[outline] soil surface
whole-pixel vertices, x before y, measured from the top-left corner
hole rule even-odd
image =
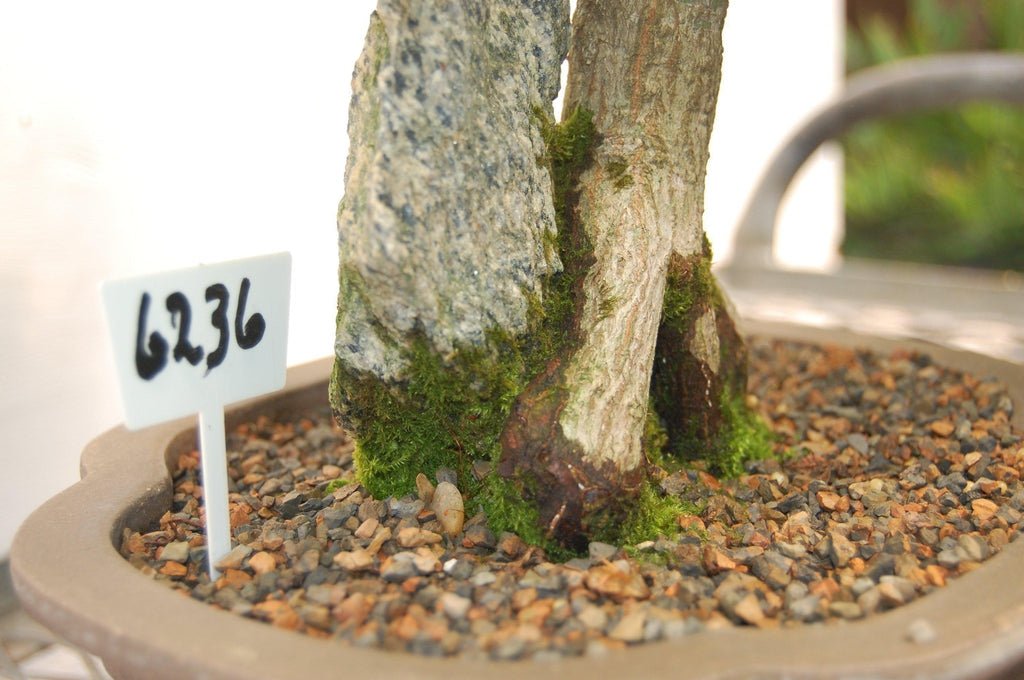
[[[182,454],[177,465],[173,506],[148,533],[125,531],[122,553],[147,576],[213,605],[290,630],[358,645],[440,656],[456,655],[504,660],[602,654],[626,646],[732,626],[780,627],[842,624],[906,604],[975,569],[1018,536],[1024,507],[1024,439],[1009,423],[1013,407],[1002,384],[936,366],[924,355],[903,352],[886,356],[834,347],[751,339],[750,401],[778,435],[781,459],[755,463],[738,479],[722,480],[694,467],[664,477],[661,489],[700,506],[700,514],[679,516],[680,533],[631,547],[591,543],[588,554],[558,565],[513,534],[494,535],[468,504],[464,525],[452,536],[440,522],[432,488],[441,481],[460,486],[452,470],[426,471],[430,481],[406,499],[373,499],[353,480],[351,441],[324,410],[287,423],[263,418],[235,429],[228,437],[231,519],[237,546],[219,566],[224,574],[212,584],[207,576],[197,452]],[[923,621],[911,634],[926,642],[934,634]]]

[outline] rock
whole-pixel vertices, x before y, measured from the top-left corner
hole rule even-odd
[[[395,582],[400,583],[414,576],[418,575],[419,572],[415,563],[417,555],[412,552],[399,552],[385,559],[381,566],[380,573],[381,578],[389,582]]]
[[[168,561],[183,563],[187,561],[189,556],[190,547],[187,541],[176,541],[166,544],[159,553],[158,559]]]
[[[496,548],[498,552],[509,559],[515,559],[522,555],[527,549],[526,543],[517,535],[509,532],[503,532],[499,538]]]
[[[460,620],[465,618],[472,604],[472,600],[458,595],[451,592],[444,592],[438,599],[438,604],[439,608],[445,615],[454,620]]]
[[[619,547],[598,541],[589,542],[588,549],[588,553],[590,558],[593,562],[608,561],[612,560],[619,551]]]
[[[449,482],[441,482],[436,487],[431,505],[438,518],[446,533],[452,537],[462,531],[465,518],[465,514],[462,495],[456,487]]]
[[[933,625],[928,621],[924,619],[915,619],[908,627],[906,633],[906,639],[913,643],[921,645],[933,642],[938,638],[938,634]]]
[[[913,582],[905,578],[894,576],[882,576],[878,588],[882,603],[891,606],[897,606],[902,605],[912,600],[916,597],[916,587]]]
[[[771,587],[778,590],[785,588],[792,579],[790,571],[793,564],[792,560],[776,552],[767,552],[751,560],[750,564],[752,573]]]
[[[862,455],[867,454],[869,449],[869,443],[867,438],[863,434],[857,433],[850,433],[846,438],[848,444],[855,450]]]
[[[168,561],[159,569],[159,573],[175,578],[186,576],[188,570],[186,566],[178,562]]]
[[[353,534],[356,538],[365,539],[369,539],[373,537],[380,525],[380,522],[374,517],[370,517],[361,523]]]
[[[834,601],[829,604],[828,610],[831,615],[850,620],[863,617],[863,612],[858,604],[853,602]]]
[[[401,499],[391,498],[388,501],[388,511],[391,516],[403,519],[408,518],[415,518],[425,506],[424,502],[417,498],[410,498]]]
[[[857,548],[852,544],[848,538],[837,531],[831,531],[828,535],[828,555],[833,564],[837,568],[841,568],[846,567],[849,562],[857,553]]]
[[[463,535],[462,544],[464,547],[471,548],[480,547],[493,549],[496,544],[496,539],[494,535],[486,525],[478,524],[466,528]]]
[[[241,567],[242,563],[253,551],[248,545],[236,545],[228,554],[224,556],[215,563],[215,567],[219,570],[223,571],[229,569],[237,569]]]
[[[368,570],[373,567],[375,560],[374,556],[366,550],[361,550],[339,552],[333,559],[334,564],[346,570],[355,572]]]
[[[419,500],[423,502],[425,506],[429,506],[432,501],[435,489],[434,485],[433,485],[425,474],[421,472],[417,474],[415,481],[418,496]]]
[[[408,527],[403,529],[399,530],[396,540],[400,547],[405,548],[412,548],[439,543],[444,539],[441,535],[430,531],[413,527]]]
[[[378,3],[362,54],[355,67],[348,127],[350,138],[344,200],[337,219],[343,277],[335,351],[343,367],[393,383],[406,365],[395,345],[418,333],[443,357],[458,347],[480,346],[493,328],[515,335],[527,332],[529,301],[541,295],[544,278],[562,269],[556,253],[546,245],[556,233],[551,181],[546,165],[536,161],[547,154],[536,110],[552,115],[551,102],[559,91],[560,67],[568,49],[568,0],[539,0],[527,3],[489,2],[484,20],[478,3]]]
[[[646,611],[641,610],[637,610],[623,616],[608,634],[610,638],[628,643],[639,642],[644,639],[644,629],[647,617]]]
[[[602,608],[589,604],[582,608],[576,616],[577,620],[589,629],[602,631],[606,627],[608,620],[607,614]]]
[[[964,534],[958,537],[957,544],[959,548],[969,561],[981,562],[990,556],[990,548],[984,538],[975,534]],[[941,566],[949,566],[944,564]]]
[[[972,515],[978,522],[983,522],[994,516],[999,511],[999,506],[992,501],[986,498],[980,498],[971,501]]]
[[[753,593],[741,591],[732,591],[731,594],[720,601],[720,605],[727,615],[741,622],[753,625],[761,625],[765,619],[765,615],[757,596]]]
[[[264,551],[260,551],[252,555],[249,559],[249,566],[255,574],[259,575],[273,572],[277,566],[276,561],[272,554]]]
[[[823,614],[822,599],[815,595],[805,595],[805,596],[795,600],[785,608],[794,619],[804,622],[810,622],[820,620]]]
[[[585,581],[586,587],[593,591],[619,601],[629,598],[642,600],[650,597],[650,590],[640,573],[634,570],[629,562],[624,559],[592,567],[586,574]]]

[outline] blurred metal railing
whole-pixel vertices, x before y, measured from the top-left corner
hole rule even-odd
[[[914,337],[1024,363],[1024,278],[1021,274],[846,258],[836,270],[826,273],[786,270],[776,267],[772,255],[776,218],[785,191],[801,166],[820,145],[865,120],[897,114],[946,108],[967,102],[994,101],[1024,106],[1024,54],[973,53],[912,58],[870,69],[851,78],[840,96],[801,126],[774,157],[752,195],[738,228],[733,259],[716,271],[743,317],[771,320],[789,320],[891,336]]]

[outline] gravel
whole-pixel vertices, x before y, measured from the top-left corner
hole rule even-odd
[[[353,478],[351,441],[324,410],[282,423],[264,416],[229,433],[230,516],[236,547],[218,565],[224,574],[213,584],[207,576],[197,452],[183,453],[177,462],[173,503],[157,524],[142,532],[125,531],[121,552],[143,574],[219,608],[280,627],[353,645],[422,654],[508,661],[603,655],[628,646],[733,626],[835,625],[872,616],[919,599],[981,565],[1018,536],[1024,507],[1024,442],[1008,421],[1013,408],[1001,384],[937,367],[927,357],[906,352],[885,356],[840,348],[752,340],[749,401],[777,433],[780,458],[756,462],[740,478],[720,481],[695,465],[668,475],[660,484],[665,492],[704,502],[700,516],[680,516],[681,534],[629,547],[592,542],[586,554],[559,565],[512,533],[494,534],[466,498],[465,509],[454,470],[426,471],[406,498],[373,499]],[[936,635],[927,622],[917,621],[906,637],[923,645]]]

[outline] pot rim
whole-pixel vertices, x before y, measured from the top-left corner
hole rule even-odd
[[[604,676],[619,677],[736,678],[997,677],[1024,662],[1024,579],[1020,575],[1024,540],[1014,541],[980,568],[905,606],[858,621],[767,630],[741,628],[700,632],[678,640],[649,643],[605,655],[545,662],[497,662],[428,658],[411,654],[367,649],[287,631],[210,607],[142,576],[116,549],[124,527],[140,528],[159,517],[170,505],[171,485],[167,461],[195,446],[195,421],[187,418],[132,433],[119,426],[92,441],[82,454],[82,480],[42,505],[21,526],[12,545],[10,565],[15,589],[26,611],[67,639],[102,658],[114,675],[154,678],[292,678],[324,673],[377,673],[385,677],[446,680],[463,676],[512,679],[527,672],[538,679],[572,680]],[[829,329],[747,321],[742,332],[782,339],[835,343],[886,352],[898,347],[926,351],[939,363],[981,376],[994,375],[1007,385],[1016,408],[1011,422],[1024,430],[1024,366],[918,341],[884,339]],[[287,411],[324,403],[331,358],[289,369],[285,390],[229,409],[228,426],[285,402]],[[914,642],[909,633],[923,621],[935,632],[930,641]]]

